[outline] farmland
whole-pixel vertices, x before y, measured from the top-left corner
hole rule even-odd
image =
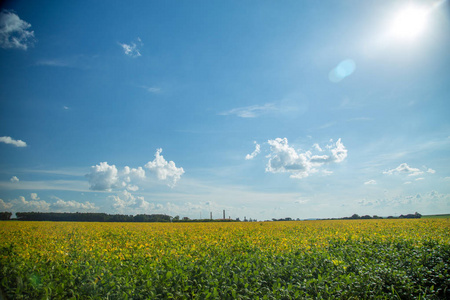
[[[33,222],[0,221],[0,282],[3,293],[8,299],[39,299],[43,298],[62,299],[168,299],[209,299],[296,299],[340,298],[367,299],[371,298],[390,299],[444,299],[450,295],[450,219],[355,220],[247,223],[115,223]]]

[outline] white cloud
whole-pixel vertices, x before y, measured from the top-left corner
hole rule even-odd
[[[10,181],[14,183],[15,182],[19,182],[19,178],[16,176],[12,176],[10,180]]]
[[[316,143],[314,145],[313,143],[313,148],[320,152],[321,152],[325,151]]]
[[[374,185],[378,183],[374,180],[370,180],[363,183],[366,185]]]
[[[119,178],[118,177],[118,171],[115,165],[110,165],[106,162],[102,162],[98,165],[91,167],[91,172],[85,176],[88,178],[91,190],[105,191],[105,190],[109,191],[113,188],[117,187]]]
[[[260,145],[255,142],[257,141],[253,142],[255,143],[255,149],[251,154],[247,154],[245,158],[246,160],[250,160],[257,156],[260,152]]]
[[[126,55],[132,57],[137,57],[141,56],[140,49],[138,48],[142,47],[143,44],[140,38],[138,36],[137,41],[137,43],[133,42],[130,43],[132,44],[119,43],[119,44],[122,48],[125,54]]]
[[[15,48],[25,50],[27,50],[29,46],[32,46],[35,40],[34,35],[34,31],[27,30],[32,26],[30,24],[20,19],[18,15],[10,11],[4,10],[0,14],[0,47],[7,49]]]
[[[109,196],[108,199],[113,202],[114,209],[121,213],[125,212],[130,213],[128,212],[137,213],[142,213],[149,212],[155,206],[147,201],[145,201],[144,197],[140,196],[136,197],[126,190],[124,191],[114,196]]]
[[[24,196],[19,196],[19,198],[12,201],[13,206],[15,211],[33,211],[44,212],[49,211],[50,207],[49,203],[43,200],[35,200],[27,201]]]
[[[302,199],[298,200],[295,200],[294,203],[297,204],[305,204],[309,202],[311,200],[307,199]]]
[[[91,211],[98,210],[98,206],[97,208],[94,203],[87,201],[84,203],[68,200],[70,201],[65,201],[57,197],[52,197],[57,200],[55,203],[51,204],[51,207],[57,209],[55,210],[71,212],[80,211]]]
[[[414,168],[407,165],[407,163],[401,163],[397,168],[386,171],[383,172],[383,174],[391,175],[394,174],[408,174],[408,176],[417,176],[421,174],[423,174],[424,173],[417,168]]]
[[[74,212],[77,211],[90,211],[99,209],[93,203],[86,201],[85,203],[81,203],[76,201],[65,201],[57,197],[51,197],[57,200],[55,203],[50,203],[46,201],[40,199],[36,193],[31,193],[30,198],[32,199],[28,202],[25,197],[21,196],[9,202],[5,202],[0,198],[0,210],[11,210],[17,212],[26,212],[33,211],[37,212],[58,211]]]
[[[266,103],[268,104],[260,105],[255,105],[244,107],[232,109],[228,111],[220,113],[220,115],[235,115],[239,117],[246,118],[254,118],[269,112],[278,110],[276,106],[272,103]]]
[[[429,169],[425,172],[432,174],[436,173],[436,171],[430,168],[427,168]]]
[[[425,178],[421,177],[420,178],[416,178],[415,181],[418,181],[425,180]]]
[[[89,179],[90,190],[109,191],[118,188],[124,188],[130,191],[136,191],[140,189],[138,185],[146,179],[146,173],[143,167],[131,168],[129,166],[125,166],[121,172],[118,171],[115,165],[110,165],[106,162],[101,162],[100,164],[91,167],[90,173],[84,176]],[[144,167],[155,173],[158,180],[165,181],[169,187],[174,187],[184,172],[183,168],[177,168],[173,161],[166,161],[162,155],[160,155],[163,149],[158,149],[155,155],[155,159],[147,163]]]
[[[335,145],[335,147],[331,149],[332,154],[334,159],[334,162],[338,163],[343,161],[347,156],[347,150],[339,138]]]
[[[269,140],[268,143],[271,147],[271,152],[268,156],[269,160],[266,167],[266,172],[277,173],[282,173],[287,172],[291,174],[290,177],[299,179],[307,177],[311,174],[318,172],[318,168],[329,163],[341,163],[347,156],[347,151],[340,138],[335,144],[327,145],[327,149],[331,152],[329,155],[312,155],[312,151],[307,151],[302,153],[298,152],[293,148],[289,146],[287,138],[277,138],[274,140]],[[324,173],[328,175],[333,173],[325,170]]]
[[[127,185],[127,190],[131,191],[135,191],[139,190],[139,187],[135,185]]]
[[[0,210],[2,211],[9,210],[11,209],[13,205],[12,203],[7,203],[3,201],[5,200],[0,199]]]
[[[293,148],[289,146],[287,138],[277,138],[274,140],[268,140],[272,152],[269,156],[269,160],[266,168],[266,172],[277,173],[282,173],[287,172],[291,173],[291,177],[299,178],[303,178],[308,176],[312,169],[312,165],[309,158],[310,154],[307,152],[303,153],[299,153]]]
[[[0,137],[0,142],[2,142],[6,144],[11,144],[17,147],[25,147],[27,146],[26,142],[25,142],[21,140],[15,140],[12,138],[8,136],[2,136],[4,137]]]
[[[135,168],[131,168],[127,166],[125,166],[123,172],[122,170],[122,175],[123,179],[126,183],[130,183],[131,181],[142,180],[146,178],[145,174],[145,170],[141,167]]]
[[[150,161],[144,166],[152,172],[156,173],[158,180],[166,181],[168,186],[174,187],[179,179],[184,172],[183,167],[177,168],[174,162],[172,161],[167,162],[161,154],[162,150],[161,148],[156,151],[155,155],[155,159],[152,161]]]

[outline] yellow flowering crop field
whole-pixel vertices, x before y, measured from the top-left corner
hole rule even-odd
[[[382,220],[360,220],[210,223],[114,223],[36,222],[0,221],[0,288],[7,299],[219,299],[399,299],[445,299],[450,297],[450,219],[386,219]]]

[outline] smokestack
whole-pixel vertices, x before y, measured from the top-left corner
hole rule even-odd
[[[210,218],[212,221],[212,212],[210,212]]]
[[[225,210],[223,210],[223,219],[225,219]]]

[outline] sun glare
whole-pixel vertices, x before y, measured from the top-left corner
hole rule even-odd
[[[410,6],[400,12],[394,20],[391,26],[391,32],[394,37],[402,39],[410,40],[415,38],[421,35],[425,29],[427,21],[428,10],[422,8],[414,6]]]

